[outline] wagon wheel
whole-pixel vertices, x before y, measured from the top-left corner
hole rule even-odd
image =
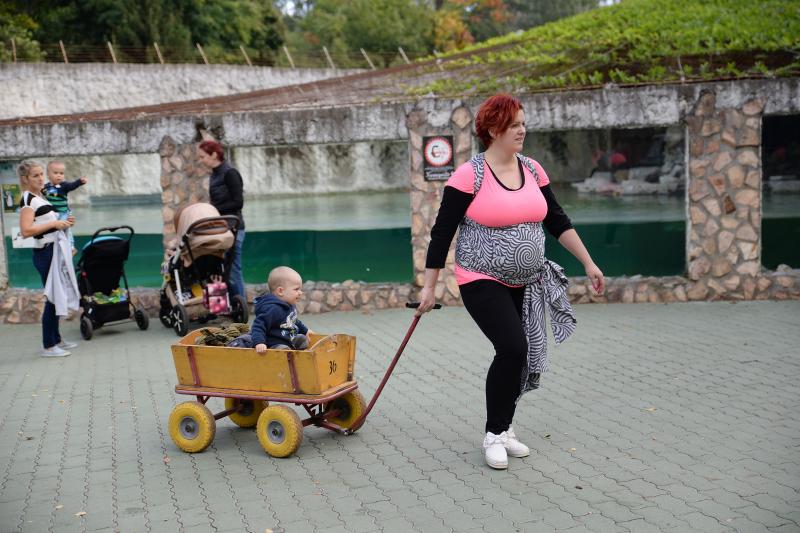
[[[233,296],[231,304],[231,317],[234,322],[239,323],[247,323],[249,318],[247,303],[245,297],[239,294]]]
[[[201,452],[209,446],[214,439],[216,427],[214,417],[207,407],[199,402],[190,401],[179,404],[175,407],[170,415],[168,424],[170,435],[174,443],[182,450],[189,453]]]
[[[281,405],[272,405],[264,409],[258,419],[257,428],[257,433],[259,441],[266,452],[273,457],[288,457],[298,449],[303,439],[303,426],[297,414],[287,406]]]
[[[180,304],[176,304],[172,309],[171,315],[172,325],[177,335],[183,337],[188,333],[189,325],[189,318],[185,307]]]
[[[149,317],[144,311],[140,309],[136,309],[134,312],[134,317],[137,324],[140,330],[147,330],[149,326]]]
[[[82,316],[80,322],[80,332],[83,339],[88,341],[92,338],[93,334],[93,325],[91,319],[85,316]]]
[[[241,404],[242,408],[237,412],[230,414],[229,417],[235,424],[243,428],[251,428],[256,426],[261,412],[267,407],[268,403],[264,401],[236,399],[237,398],[225,398],[225,409],[232,409]]]
[[[334,417],[326,417],[327,421],[337,425],[344,429],[350,429],[354,423],[362,414],[366,408],[366,403],[362,394],[357,390],[353,390],[333,400],[325,405],[324,412],[328,412],[339,409],[340,413]]]

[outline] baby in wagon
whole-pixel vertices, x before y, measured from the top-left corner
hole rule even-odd
[[[280,266],[275,268],[269,273],[268,282],[270,293],[256,298],[254,304],[256,316],[251,329],[252,344],[258,352],[264,352],[268,349],[291,349],[302,350],[308,348],[308,341],[307,334],[311,331],[299,320],[295,304],[302,296],[302,278],[296,271],[286,266]]]

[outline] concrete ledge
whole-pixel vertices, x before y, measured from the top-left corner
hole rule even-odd
[[[593,295],[589,281],[584,277],[572,278],[569,290],[570,300],[574,303],[662,303],[717,300],[800,300],[800,269],[785,269],[766,272],[753,278],[754,289],[740,294],[732,293],[717,294],[701,283],[680,276],[664,277],[649,277],[639,276],[608,278],[606,294],[599,296]],[[380,309],[404,307],[405,302],[415,299],[418,289],[411,284],[389,283],[382,284],[347,281],[341,283],[311,282],[304,284],[305,299],[298,304],[300,314],[314,314],[335,311],[360,310],[364,312]],[[11,288],[0,293],[0,323],[19,324],[39,323],[45,299],[41,290]],[[150,317],[156,318],[159,310],[159,290],[154,288],[135,288],[131,290],[134,303],[145,308]],[[248,301],[252,302],[255,297],[268,291],[265,284],[247,286]],[[461,305],[460,300],[446,292],[439,298],[445,305]],[[74,321],[80,314],[74,313],[66,320]]]

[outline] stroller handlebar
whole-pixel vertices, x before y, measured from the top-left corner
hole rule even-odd
[[[220,215],[222,216],[208,217],[200,219],[192,223],[185,231],[181,239],[188,237],[191,234],[204,226],[213,224],[215,222],[225,222],[228,229],[235,232],[239,230],[240,220],[236,215]]]
[[[128,231],[127,240],[130,241],[135,232],[131,226],[127,225],[116,226],[102,227],[96,230],[89,241],[90,243],[102,233],[106,232],[113,233],[119,230],[123,230]]]

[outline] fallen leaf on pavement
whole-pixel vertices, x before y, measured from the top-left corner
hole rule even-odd
[[[658,409],[654,407],[650,407],[648,408],[643,409],[648,412],[652,412]]]
[[[165,464],[166,463],[169,463],[171,460],[168,456],[164,456],[163,460]]]
[[[569,450],[570,452],[574,452],[577,451],[576,448],[570,448]]]
[[[61,505],[58,505],[54,508],[57,510],[59,510],[63,508],[63,505],[59,504]]]
[[[81,512],[75,513],[76,518],[77,517],[82,517],[88,514],[84,511],[79,511]]]

